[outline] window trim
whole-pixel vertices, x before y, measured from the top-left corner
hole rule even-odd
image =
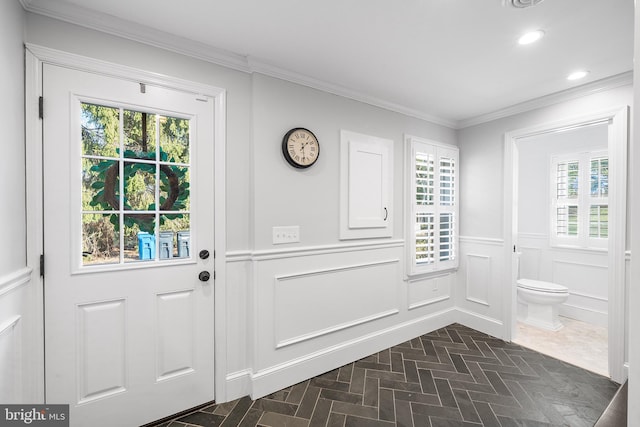
[[[430,276],[457,269],[459,264],[459,229],[459,201],[460,197],[459,182],[459,148],[453,145],[405,134],[405,176],[404,195],[406,214],[405,239],[406,259],[405,266],[406,276],[410,279],[422,276]],[[416,257],[415,232],[416,215],[421,212],[425,213],[433,212],[434,218],[439,218],[441,214],[449,213],[453,215],[454,230],[452,243],[454,256],[451,260],[439,261],[439,241],[435,251],[433,263],[418,266],[415,261]],[[423,148],[425,152],[434,154],[434,195],[435,203],[432,208],[419,208],[415,201],[415,161],[417,148]],[[439,156],[450,156],[455,160],[456,164],[453,175],[454,189],[454,200],[452,206],[442,206],[438,203],[440,199]],[[439,236],[439,221],[434,221],[434,236]]]
[[[592,197],[589,191],[580,191],[581,188],[590,188],[590,179],[591,161],[596,158],[606,157],[610,161],[610,156],[607,149],[598,149],[596,150],[570,153],[566,154],[551,154],[550,159],[550,171],[549,175],[550,185],[549,189],[550,205],[550,227],[549,232],[550,244],[551,248],[567,248],[589,250],[604,251],[608,250],[608,238],[589,237],[589,222],[591,205],[605,205],[609,207],[609,197]],[[579,163],[578,188],[578,195],[573,203],[559,202],[557,196],[557,173],[558,163],[575,161]],[[578,205],[578,232],[578,236],[558,236],[557,229],[557,207],[566,205]]]

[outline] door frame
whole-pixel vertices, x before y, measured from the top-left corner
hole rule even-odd
[[[623,333],[608,333],[608,355],[609,375],[614,382],[623,383],[628,374],[628,367],[625,363],[626,321],[625,317],[626,285],[626,266],[627,182],[628,178],[627,163],[629,144],[629,105],[541,124],[508,132],[504,135],[504,253],[505,265],[503,279],[503,313],[504,339],[510,342],[515,334],[516,322],[517,298],[515,283],[517,272],[516,266],[517,256],[514,250],[518,241],[518,167],[519,153],[517,145],[517,139],[598,123],[608,123],[608,144],[610,167],[610,182],[609,205],[613,207],[613,213],[610,217],[608,247],[608,331],[623,331]]]
[[[42,78],[42,65],[45,63],[132,81],[152,86],[157,86],[201,96],[211,97],[214,103],[214,252],[215,259],[214,302],[214,389],[216,401],[226,402],[226,380],[227,362],[225,346],[226,338],[226,223],[225,188],[226,106],[226,89],[186,80],[36,45],[26,43],[25,48],[25,116],[26,183],[27,237],[27,265],[39,272],[40,257],[44,252],[43,238],[44,234],[43,221],[43,127],[39,115],[39,97],[43,95]],[[39,384],[33,384],[38,390],[38,394],[46,403],[45,384],[44,314],[44,283],[41,271],[37,276],[40,286],[35,286],[31,304],[39,309],[42,328],[38,337],[40,349],[37,353],[35,364],[42,370],[38,374]]]

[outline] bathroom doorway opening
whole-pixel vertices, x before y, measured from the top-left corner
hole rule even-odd
[[[590,124],[516,139],[519,163],[517,237],[516,326],[513,342],[602,375],[609,377],[608,356],[608,257],[606,250],[608,235],[608,122],[598,122]]]
[[[626,221],[628,122],[628,106],[593,115],[519,130],[505,134],[505,257],[511,261],[507,266],[504,279],[504,315],[505,337],[509,340],[622,382],[627,374],[624,367],[626,314],[625,298],[626,288]],[[564,325],[560,330],[552,331],[536,326],[535,316],[527,316],[526,309],[533,306],[518,300],[517,281],[521,278],[564,285],[568,290],[568,298],[557,306],[560,322]],[[590,198],[591,193],[606,194],[606,198]]]

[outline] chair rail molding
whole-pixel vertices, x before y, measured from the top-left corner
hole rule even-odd
[[[32,269],[28,267],[25,267],[21,269],[7,275],[0,277],[0,297],[28,283],[31,279]]]

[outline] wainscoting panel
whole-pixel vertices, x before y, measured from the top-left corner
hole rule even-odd
[[[40,375],[42,371],[44,362],[40,363],[42,336],[36,332],[36,323],[37,304],[30,297],[32,296],[31,281],[32,269],[25,267],[5,275],[0,276],[0,402],[7,404],[15,404],[29,402],[38,403],[40,399],[37,382],[43,383],[43,379]],[[41,322],[37,326],[41,329]]]
[[[519,234],[520,265],[520,277],[530,279],[547,281],[561,284],[569,288],[570,297],[559,309],[560,315],[601,326],[607,326],[608,322],[608,256],[607,252],[601,251],[555,247],[550,247],[548,236],[544,234],[523,233]]]
[[[455,293],[456,299],[456,304],[460,316],[459,321],[467,326],[498,337],[502,337],[503,332],[501,315],[502,311],[502,296],[504,296],[502,271],[504,263],[504,242],[500,239],[464,236],[460,238],[460,266],[457,276]]]
[[[580,293],[602,298],[606,301],[607,297],[608,269],[606,265],[595,265],[584,262],[578,262],[557,259],[553,260],[552,281],[568,287],[570,292],[574,291]]]
[[[348,265],[322,270],[313,270],[275,277],[275,293],[274,297],[276,348],[280,348],[389,316],[399,312],[396,283],[400,269],[399,258],[375,262]]]
[[[265,251],[252,255],[252,283],[249,295],[250,332],[251,396],[256,398],[322,373],[412,338],[435,328],[447,325],[456,321],[456,312],[449,297],[453,274],[428,281],[408,282],[404,280],[403,261],[404,247],[402,242],[390,242],[327,247]],[[248,372],[239,370],[228,375],[228,382],[240,382],[246,380]]]
[[[227,374],[226,379],[226,395],[229,400],[251,394],[251,384],[250,379],[251,375],[249,355],[249,335],[251,322],[250,301],[251,268],[252,268],[251,254],[247,252],[237,252],[226,254],[226,334],[226,341],[225,345]],[[217,394],[216,399],[220,398]]]
[[[451,291],[456,275],[450,273],[443,276],[413,280],[408,283],[408,309],[412,310],[445,301],[451,299]]]
[[[393,317],[402,305],[402,268],[401,264],[402,248],[398,246],[373,250],[320,253],[306,252],[299,256],[288,253],[279,258],[268,255],[254,260],[253,271],[254,284],[252,294],[255,318],[254,370],[260,370],[315,351],[321,351],[341,340],[347,340],[358,336],[365,331],[378,329],[370,326],[378,320]]]
[[[20,374],[22,370],[21,345],[21,316],[16,315],[8,318],[0,323],[0,400],[4,403],[20,403],[21,389],[21,378]]]
[[[467,272],[466,279],[466,299],[471,302],[484,305],[489,306],[490,279],[491,271],[491,259],[488,255],[468,254],[466,256]]]

